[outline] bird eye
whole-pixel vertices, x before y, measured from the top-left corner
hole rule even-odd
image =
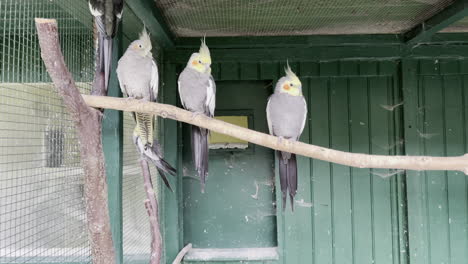
[[[142,48],[142,45],[140,44],[137,46],[140,48]]]
[[[290,83],[291,88],[293,85],[294,87],[293,83]]]
[[[201,64],[203,62],[200,60],[197,62]]]

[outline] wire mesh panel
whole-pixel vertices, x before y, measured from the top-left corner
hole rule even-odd
[[[86,219],[83,197],[83,174],[80,164],[78,144],[72,121],[55,90],[42,63],[34,22],[34,17],[58,18],[62,48],[66,62],[82,92],[89,93],[93,74],[93,44],[92,19],[89,13],[86,1],[65,0],[59,1],[37,0],[0,0],[0,181],[0,263],[81,262],[90,262],[90,255],[86,227]]]
[[[167,22],[177,36],[230,36],[289,35],[326,34],[365,34],[388,33],[400,33],[422,22],[453,2],[453,0],[416,0],[410,1],[392,0],[386,1],[364,0],[312,0],[308,1],[298,0],[262,0],[258,1],[248,0],[227,0],[217,1],[195,0],[184,1],[164,0],[154,0],[155,4],[160,8]]]

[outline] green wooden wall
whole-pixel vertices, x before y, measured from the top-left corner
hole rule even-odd
[[[418,59],[404,60],[404,66],[406,77],[405,93],[408,100],[405,123],[406,139],[406,153],[410,155],[434,155],[445,156],[460,155],[467,152],[468,148],[468,77],[467,60],[463,59]],[[410,263],[466,263],[468,259],[468,203],[467,176],[458,172],[407,172],[408,224]]]
[[[468,92],[465,83],[468,62],[463,55],[468,55],[468,50],[460,45],[424,45],[410,49],[396,45],[363,46],[353,47],[348,45],[343,47],[265,48],[212,48],[213,74],[217,81],[265,80],[274,82],[282,76],[285,60],[289,59],[291,66],[301,79],[309,110],[308,122],[300,141],[345,151],[389,155],[403,154],[458,155],[467,152],[467,110]],[[296,212],[277,210],[278,260],[243,261],[243,263],[462,263],[468,262],[467,249],[467,201],[468,193],[465,175],[453,172],[432,172],[426,173],[406,171],[357,169],[299,157],[299,190],[296,199]],[[177,192],[165,194],[166,219],[172,219],[165,224],[167,263],[184,244],[182,175],[179,175]],[[168,50],[165,55],[164,98],[165,103],[179,104],[176,83],[177,75],[183,68],[189,55],[197,49],[185,47],[174,51]],[[181,125],[166,119],[164,131],[167,157],[181,168],[182,145]],[[198,263],[226,263],[226,261],[203,261]]]

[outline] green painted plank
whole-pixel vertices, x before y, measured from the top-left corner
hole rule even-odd
[[[116,263],[123,263],[123,226],[122,203],[122,187],[123,165],[123,112],[119,111],[106,109],[104,112],[104,117],[102,123],[102,131],[103,149],[105,157],[106,170],[108,189],[108,200],[109,212],[111,223],[111,228],[114,246],[116,253]],[[108,91],[108,96],[118,97],[122,96],[115,70],[117,66],[118,59],[122,54],[122,31],[119,30],[113,42],[113,49],[111,70]]]
[[[339,71],[339,62],[337,61],[331,61],[327,62],[321,62],[319,65],[320,76],[337,76]]]
[[[240,76],[239,75],[239,70],[238,63],[234,62],[225,62],[221,64],[220,65],[220,80],[238,80]]]
[[[423,173],[415,171],[407,171],[407,181],[408,219],[408,224],[409,262],[417,264],[428,263],[428,251],[426,226],[427,226],[425,215],[427,215],[425,190],[424,186],[425,180]],[[422,122],[420,112],[418,105],[420,105],[418,92],[422,85],[418,79],[419,61],[412,59],[404,59],[402,62],[402,87],[405,100],[405,109],[404,113],[405,127],[405,150],[408,155],[422,155],[422,141],[418,133],[419,128]]]
[[[379,75],[391,75],[393,76],[397,74],[398,67],[399,61],[391,60],[386,60],[384,61],[379,61]]]
[[[299,75],[303,78],[310,77],[318,76],[319,74],[319,64],[316,62],[301,61],[300,64],[300,71]]]
[[[221,73],[221,64],[219,63],[212,63],[211,67],[212,71],[213,72],[211,72],[214,79],[217,80],[221,78],[220,71]]]
[[[229,61],[234,62],[260,62],[285,61],[292,58],[300,58],[305,61],[314,60],[336,60],[346,58],[373,58],[400,57],[402,54],[401,48],[397,46],[382,47],[378,46],[366,47],[368,46],[347,46],[343,47],[320,47],[296,49],[286,48],[271,48],[267,49],[263,48],[239,49],[210,49],[212,58],[217,62]],[[179,63],[186,63],[187,59],[193,51],[193,49],[179,49],[177,50],[168,50],[165,57],[167,61]],[[450,53],[460,56],[460,52],[455,52],[449,48],[440,48],[435,51],[441,54]],[[413,52],[418,55],[419,47]],[[431,46],[431,50],[435,49]]]
[[[372,179],[369,174],[371,170],[367,169],[351,168],[352,178],[352,194],[351,194],[353,218],[353,231],[354,263],[371,263],[373,260],[373,246],[372,217],[372,208],[371,193]],[[352,107],[350,110],[350,124],[351,146],[351,151],[357,153],[369,153],[369,123],[369,102],[368,94],[369,90],[367,78],[362,77],[360,78],[354,78],[350,80],[350,96],[349,100]]]
[[[239,67],[240,69],[240,79],[245,80],[258,80],[259,70],[258,71],[259,66],[258,63],[252,62],[248,63],[241,63]]]
[[[449,6],[438,13],[427,19],[422,23],[417,25],[408,31],[403,34],[404,39],[407,44],[414,44],[426,41],[428,39],[433,35],[439,31],[445,28],[468,15],[468,0],[456,0]]]
[[[350,168],[346,166],[335,164],[331,164],[331,169],[332,173],[331,177],[332,205],[332,233],[333,239],[332,256],[331,260],[335,263],[346,263],[352,260],[353,256],[352,214],[351,199],[351,187]],[[350,147],[349,136],[349,124],[348,79],[344,78],[332,78],[330,82],[331,93],[330,94],[330,112],[328,117],[330,121],[330,128],[331,148],[336,150],[349,151]]]
[[[302,156],[297,156],[298,170],[298,191],[295,200],[295,209],[293,213],[288,207],[284,213],[285,233],[284,247],[285,257],[285,263],[312,263],[312,253],[310,249],[313,247],[312,242],[313,235],[312,228],[312,206],[313,206],[310,195],[311,191],[311,183],[310,159]],[[306,79],[302,81],[303,94],[308,103],[308,107],[310,107],[309,98],[309,93],[312,88],[310,79]],[[303,132],[300,141],[305,142],[310,142],[310,136],[309,131],[311,123],[307,121]]]
[[[182,246],[181,237],[183,233],[182,225],[180,219],[182,217],[180,213],[176,208],[181,208],[180,199],[182,194],[181,191],[182,168],[178,165],[178,130],[176,121],[169,119],[164,119],[162,133],[165,160],[174,166],[177,166],[177,181],[172,177],[168,178],[175,192],[171,192],[168,188],[162,188],[160,212],[162,223],[162,233],[164,241],[164,253],[166,262],[171,262],[176,256]],[[163,91],[162,103],[177,105],[177,85],[176,64],[165,64],[163,70],[162,93]]]
[[[424,59],[419,61],[419,66],[420,74],[429,75],[439,74],[440,70],[440,67],[439,60],[433,59]]]
[[[359,71],[361,75],[377,75],[378,71],[378,61],[374,61],[364,60],[359,62]]]
[[[156,8],[156,4],[151,0],[133,0],[131,1],[126,1],[126,4],[145,25],[160,45],[164,48],[174,48],[174,44],[173,37],[171,32],[168,28],[160,11]]]
[[[425,173],[426,175],[426,181],[425,186],[427,194],[427,200],[426,202],[428,227],[427,225],[429,256],[430,261],[437,263],[449,263],[448,215],[447,192],[447,177],[445,172],[435,171],[429,171]],[[443,82],[442,77],[436,76],[423,76],[423,92],[424,124],[421,128],[420,135],[424,141],[425,155],[445,156],[444,123],[444,105]]]
[[[459,60],[447,59],[441,59],[439,60],[440,66],[440,74],[457,74],[460,72],[459,65]]]
[[[359,75],[359,66],[358,68],[359,63],[356,61],[340,61],[340,68],[339,66],[340,72],[338,73],[342,76],[355,76]]]
[[[393,234],[393,225],[398,225],[393,220],[393,214],[397,214],[392,208],[392,199],[396,199],[390,184],[396,183],[396,175],[388,178],[383,178],[376,173],[389,175],[390,170],[372,170],[372,177],[371,196],[372,202],[372,219],[374,262],[376,263],[389,264],[394,263],[394,258],[398,258],[398,255],[394,256],[393,245],[399,241],[393,241],[398,234]],[[393,114],[395,113],[384,108],[383,105],[392,105],[392,86],[391,77],[369,77],[369,121],[371,148],[371,154],[387,155],[392,154],[395,144],[394,134],[392,132],[393,128]]]
[[[449,217],[448,221],[449,227],[450,250],[449,254],[451,263],[462,263],[468,259],[468,233],[466,227],[468,223],[468,203],[466,198],[468,193],[465,174],[459,172],[447,171],[448,203],[448,207]],[[465,151],[465,146],[461,143],[466,142],[465,132],[467,125],[464,116],[463,93],[463,76],[448,76],[444,78],[445,120],[445,124],[446,156],[464,155]]]
[[[314,206],[313,209],[313,230],[314,234],[313,239],[313,245],[314,263],[330,263],[332,258],[332,249],[333,245],[332,232],[332,216],[331,211],[332,207],[330,178],[331,176],[331,168],[330,163],[313,159],[312,164],[312,173],[313,189],[311,193]],[[330,110],[329,99],[329,84],[327,79],[321,79],[312,80],[310,94],[311,124],[311,140],[312,144],[328,147],[330,146],[330,139],[329,134],[330,130],[329,117]]]
[[[276,62],[260,62],[260,79],[265,80],[278,78],[279,71],[278,70],[278,63]]]

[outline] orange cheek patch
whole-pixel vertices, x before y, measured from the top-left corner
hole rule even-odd
[[[198,62],[196,61],[192,61],[192,65],[196,66],[197,64],[198,66]]]
[[[284,84],[283,89],[286,90],[290,90],[290,86],[288,84]]]

